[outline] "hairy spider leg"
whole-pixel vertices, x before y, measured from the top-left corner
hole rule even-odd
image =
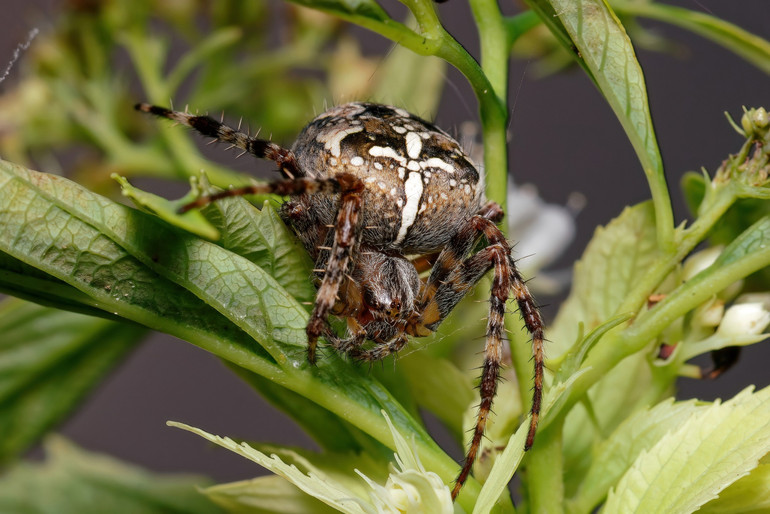
[[[519,273],[511,256],[511,248],[501,231],[483,214],[497,212],[485,207],[462,228],[439,257],[426,286],[423,299],[422,315],[418,325],[409,327],[408,331],[420,335],[434,331],[465,295],[490,269],[494,268],[494,277],[490,297],[490,306],[484,352],[485,356],[480,383],[480,403],[472,438],[461,470],[456,479],[451,498],[455,499],[468,476],[476,457],[496,392],[501,367],[505,309],[509,294],[513,291],[526,326],[532,337],[534,361],[534,382],[530,424],[525,450],[531,447],[535,436],[541,406],[543,379],[543,324],[533,299]],[[483,234],[490,244],[468,259],[463,260]]]
[[[361,228],[359,220],[362,203],[363,182],[349,173],[340,173],[335,177],[322,179],[308,178],[300,178],[274,181],[226,190],[208,195],[204,195],[180,208],[178,212],[183,213],[192,209],[201,208],[211,203],[228,197],[259,194],[275,194],[283,196],[306,194],[340,194],[339,206],[335,228],[334,240],[306,331],[308,338],[307,356],[310,362],[315,364],[317,343],[326,326],[327,319],[337,299],[337,295],[353,257],[359,237]]]
[[[228,126],[209,116],[194,115],[144,103],[135,104],[135,109],[172,120],[194,129],[204,135],[223,142],[229,143],[234,147],[239,148],[257,157],[271,160],[277,163],[282,174],[287,178],[291,179],[305,176],[298,164],[293,152],[267,140],[259,139]]]
[[[347,271],[357,249],[357,245],[360,238],[361,224],[362,193],[364,186],[362,181],[346,173],[340,173],[336,178],[340,183],[341,190],[334,239],[322,281],[319,287],[314,306],[306,331],[308,336],[308,361],[315,364],[317,342],[327,325],[327,319],[337,300],[337,295],[341,285],[346,278]]]

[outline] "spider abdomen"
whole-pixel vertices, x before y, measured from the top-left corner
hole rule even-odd
[[[299,136],[293,148],[301,169],[309,176],[317,178],[333,177],[340,173],[348,173],[363,181],[363,231],[360,242],[377,248],[408,253],[424,253],[438,250],[444,246],[461,225],[479,210],[483,188],[478,171],[456,141],[439,128],[401,109],[371,103],[352,103],[332,108],[311,121]],[[300,200],[309,215],[328,225],[334,224],[334,202],[322,201],[317,197]]]

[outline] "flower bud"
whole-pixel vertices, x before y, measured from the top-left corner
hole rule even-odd
[[[699,273],[713,264],[722,252],[724,246],[714,246],[701,251],[697,252],[686,259],[683,264],[682,273],[682,280],[686,281],[689,280]]]
[[[767,310],[763,302],[754,302],[735,304],[727,309],[717,330],[718,334],[724,337],[728,337],[744,335],[754,335],[762,333],[766,327],[770,324],[770,311]]]

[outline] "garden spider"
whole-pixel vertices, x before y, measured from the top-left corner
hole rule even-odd
[[[525,450],[532,445],[539,417],[543,383],[543,324],[533,299],[515,265],[509,244],[494,222],[502,220],[503,210],[495,203],[484,201],[483,180],[459,144],[441,129],[401,109],[372,103],[352,103],[332,108],[309,122],[290,150],[250,136],[209,117],[193,115],[140,103],[135,108],[184,124],[203,134],[277,163],[285,179],[225,191],[201,197],[182,208],[182,212],[203,206],[226,197],[270,193],[291,197],[280,209],[281,218],[292,228],[315,263],[318,293],[307,328],[307,360],[315,362],[318,339],[323,336],[336,350],[360,361],[377,361],[405,347],[409,337],[431,335],[464,296],[490,269],[494,269],[480,389],[481,400],[472,439],[452,492],[454,500],[469,474],[484,432],[500,374],[506,304],[512,290],[526,326],[532,336],[535,373],[530,425]],[[327,319],[331,314],[346,319],[348,336],[343,339],[332,331]],[[416,265],[433,264],[428,278],[421,279]],[[488,245],[469,256],[482,237]]]

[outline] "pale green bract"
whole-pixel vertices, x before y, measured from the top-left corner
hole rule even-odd
[[[172,426],[195,433],[213,443],[228,449],[262,466],[283,478],[309,495],[341,512],[349,514],[380,514],[393,513],[416,514],[425,513],[448,514],[463,512],[459,505],[453,504],[449,488],[436,473],[425,470],[415,451],[393,425],[386,413],[382,411],[393,436],[397,451],[395,455],[396,464],[392,465],[387,481],[384,485],[379,484],[360,471],[354,470],[368,487],[361,488],[347,479],[340,480],[324,472],[307,459],[302,460],[307,473],[303,472],[294,464],[288,464],[275,454],[269,455],[253,448],[246,443],[237,443],[228,437],[215,436],[200,429],[176,422],[167,422]],[[259,483],[260,479],[254,481],[220,486],[211,489],[211,496],[215,501],[223,499],[223,492],[228,495],[226,504],[230,506],[238,505],[239,500],[254,506],[264,484]],[[277,503],[272,506],[283,511],[291,508],[291,502],[296,501],[289,493],[285,498],[286,504]],[[238,493],[234,494],[233,485],[237,486]]]
[[[762,457],[770,451],[770,387],[753,393],[751,388],[747,388],[732,399],[723,403],[716,403],[693,415],[676,430],[661,438],[649,451],[643,452],[610,493],[604,508],[606,512],[648,512],[689,513],[717,497],[721,491],[756,467]]]

